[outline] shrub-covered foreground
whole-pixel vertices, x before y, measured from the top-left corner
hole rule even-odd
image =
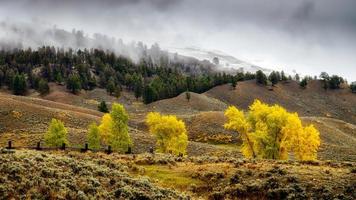
[[[98,153],[61,152],[44,152],[19,150],[12,154],[0,154],[0,199],[8,199],[12,197],[19,199],[29,198],[34,199],[166,199],[300,199],[355,199],[356,175],[356,162],[306,161],[253,160],[239,159],[234,157],[214,156],[183,157],[161,154],[147,154],[125,155],[113,153],[109,155]]]
[[[0,154],[0,199],[103,199],[186,199],[185,195],[177,193],[174,190],[161,188],[154,185],[146,178],[133,178],[127,172],[127,166],[107,159],[94,159],[90,157],[79,158],[80,153],[71,153],[65,154],[30,151],[17,151],[14,153]]]

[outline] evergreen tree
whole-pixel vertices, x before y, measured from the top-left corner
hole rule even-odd
[[[89,90],[93,90],[97,85],[97,83],[95,77],[91,76],[90,77],[88,81],[88,88]]]
[[[59,120],[55,119],[52,119],[52,120],[48,129],[48,130],[44,136],[44,140],[46,145],[50,147],[61,147],[63,143],[67,145],[69,144],[68,140],[67,139],[67,130],[64,126],[63,122]]]
[[[102,102],[98,105],[98,109],[100,112],[107,113],[109,112],[109,110],[105,101],[100,101]]]
[[[273,86],[278,83],[279,79],[279,78],[276,72],[274,71],[272,71],[268,78],[271,82],[272,83],[272,87]]]
[[[232,80],[231,84],[234,91],[236,89],[237,83],[237,79],[233,77]]]
[[[13,93],[16,95],[23,95],[25,94],[27,90],[27,86],[26,79],[24,75],[25,74],[16,74],[13,80],[12,89],[13,89]]]
[[[281,71],[281,80],[283,81],[287,81],[288,79],[285,74],[284,71]]]
[[[241,81],[245,80],[245,76],[243,72],[238,72],[235,77],[236,82],[237,81]]]
[[[79,76],[77,75],[79,74],[70,74],[67,80],[67,89],[69,90],[74,94],[75,94],[79,91],[81,90],[81,81]]]
[[[295,79],[298,83],[300,81],[300,77],[299,74],[297,74],[295,75]]]
[[[267,85],[267,78],[265,74],[260,70],[259,69],[256,73],[256,82],[263,85]]]
[[[110,78],[106,87],[107,92],[111,95],[115,92],[116,86],[114,80],[111,78]]]
[[[329,83],[329,78],[330,78],[328,74],[326,72],[322,72],[319,77],[322,79],[323,83],[323,87],[326,91],[329,87],[328,85]]]
[[[47,80],[46,80],[42,78],[41,78],[38,83],[38,91],[39,91],[41,95],[48,94],[50,89],[48,84]]]
[[[352,93],[356,93],[356,82],[352,82],[354,83],[351,83],[350,88],[352,92]]]
[[[300,83],[299,83],[302,88],[306,88],[306,87],[308,83],[308,82],[306,77],[304,77]]]
[[[321,72],[320,76],[319,76],[322,80],[327,81],[328,81],[330,77],[329,77],[328,73],[324,72]]]
[[[48,80],[49,81],[53,81],[54,77],[53,79],[53,71],[52,67],[48,64],[48,60],[43,59],[45,60],[43,61],[47,63],[45,65],[42,69],[42,76]]]
[[[281,75],[279,71],[274,72],[276,73],[277,81],[277,82],[281,81]]]
[[[116,98],[120,98],[121,94],[121,87],[120,86],[116,86],[114,93],[114,94]]]
[[[142,96],[143,90],[143,83],[141,75],[140,77],[136,78],[135,81],[134,90],[134,94],[136,98],[137,99]]]
[[[342,77],[336,75],[332,75],[329,79],[328,84],[329,88],[332,89],[339,89],[341,84],[345,82],[344,81]]]
[[[156,100],[156,92],[150,85],[146,85],[144,88],[143,99],[145,104],[148,104]]]
[[[3,84],[5,79],[5,75],[3,71],[1,69],[0,72],[0,88]]]
[[[62,73],[57,72],[55,76],[55,80],[58,84],[62,84],[63,82],[63,78],[61,74]]]

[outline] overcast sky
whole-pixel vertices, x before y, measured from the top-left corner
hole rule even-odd
[[[73,1],[29,0],[7,1],[1,0],[0,5],[0,21],[10,23],[24,22],[33,24],[33,26],[45,26],[62,28],[67,30],[78,29],[90,34],[101,33],[128,41],[141,41],[151,44],[157,41],[163,48],[178,47],[189,47],[193,46],[211,50],[219,50],[241,59],[263,67],[289,71],[295,70],[303,74],[319,75],[322,70],[332,74],[338,74],[346,77],[349,81],[356,80],[356,0],[220,0],[103,0],[99,1],[89,0]]]

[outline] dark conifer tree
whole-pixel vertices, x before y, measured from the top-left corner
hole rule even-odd
[[[50,90],[48,83],[45,79],[40,79],[38,83],[38,90],[42,96],[43,95],[49,93],[49,88]]]
[[[24,75],[25,74],[16,74],[13,80],[12,89],[13,89],[13,93],[16,95],[23,95],[25,94],[27,90],[27,86],[26,79]]]
[[[306,77],[304,77],[300,83],[299,83],[302,88],[306,88],[306,87],[308,83],[308,81]]]
[[[109,110],[105,101],[100,101],[102,102],[98,105],[98,109],[100,112],[107,113],[109,112]]]
[[[80,78],[78,74],[70,74],[67,80],[67,86],[66,86],[68,90],[69,90],[74,94],[75,94],[79,91],[80,91],[82,87],[81,86],[81,82]]]
[[[263,85],[267,85],[267,76],[260,70],[259,69],[256,73],[256,82]]]

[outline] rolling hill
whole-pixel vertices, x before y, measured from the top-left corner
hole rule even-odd
[[[314,123],[321,132],[322,144],[319,158],[325,160],[329,159],[355,161],[356,152],[353,147],[356,146],[355,135],[355,116],[356,111],[353,106],[356,99],[355,95],[346,90],[332,91],[323,91],[319,82],[315,81],[311,83],[307,89],[303,90],[294,82],[278,84],[272,91],[265,87],[260,86],[251,81],[238,82],[237,90],[232,90],[229,85],[218,86],[203,94],[191,93],[191,98],[188,103],[184,93],[176,97],[159,101],[146,105],[136,100],[130,92],[123,92],[119,99],[107,95],[104,89],[96,89],[75,95],[68,93],[64,87],[56,84],[51,84],[51,92],[44,97],[33,91],[28,97],[10,95],[4,92],[0,93],[0,123],[1,127],[0,144],[4,145],[9,140],[13,140],[19,145],[34,145],[41,140],[51,118],[61,119],[69,129],[69,137],[72,144],[77,145],[83,145],[88,125],[93,121],[99,122],[102,114],[96,110],[99,102],[104,99],[110,104],[117,101],[123,104],[130,114],[130,133],[134,139],[135,145],[134,152],[144,152],[154,145],[154,140],[147,132],[144,119],[148,112],[155,111],[167,114],[174,114],[183,119],[186,123],[191,142],[188,151],[192,156],[204,151],[214,154],[220,154],[226,147],[208,144],[239,143],[238,135],[230,131],[226,131],[223,127],[225,120],[223,112],[230,104],[236,105],[240,108],[247,109],[248,105],[256,98],[271,104],[278,103],[285,107],[290,111],[297,111],[305,124]],[[228,148],[230,151],[226,154],[232,153],[238,155],[238,148]]]
[[[272,90],[255,84],[253,81],[239,82],[235,91],[228,85],[218,86],[202,94],[192,93],[189,103],[183,93],[176,97],[162,100],[146,105],[136,100],[132,93],[124,91],[119,99],[107,95],[105,90],[97,88],[91,91],[82,91],[76,95],[68,93],[64,86],[50,83],[50,94],[42,96],[32,90],[28,96],[14,96],[3,90],[0,93],[0,165],[0,182],[12,187],[0,187],[0,197],[19,198],[24,195],[33,198],[102,198],[191,199],[222,199],[239,197],[245,199],[322,198],[356,198],[352,192],[355,188],[355,168],[356,152],[355,99],[355,95],[345,89],[334,91],[323,91],[319,82],[313,81],[304,91],[294,82],[279,84]],[[298,112],[304,124],[314,124],[320,132],[321,146],[318,155],[319,161],[310,162],[261,160],[245,160],[239,151],[240,139],[237,133],[225,130],[222,126],[225,122],[224,111],[231,104],[246,110],[255,97],[270,104],[278,103],[292,111]],[[123,103],[130,116],[129,131],[134,143],[133,155],[94,153],[90,152],[84,153],[69,151],[52,151],[42,152],[17,148],[15,152],[3,149],[8,140],[12,140],[15,147],[35,146],[38,141],[43,141],[43,136],[52,117],[63,121],[68,129],[70,146],[82,147],[86,140],[87,126],[92,122],[99,122],[103,113],[97,111],[97,105],[104,99],[109,105],[113,102]],[[155,144],[154,138],[148,133],[144,120],[147,112],[155,111],[167,114],[174,114],[185,121],[189,135],[188,156],[183,158],[160,154],[151,155],[147,153]],[[36,181],[31,179],[29,172],[37,177]]]

